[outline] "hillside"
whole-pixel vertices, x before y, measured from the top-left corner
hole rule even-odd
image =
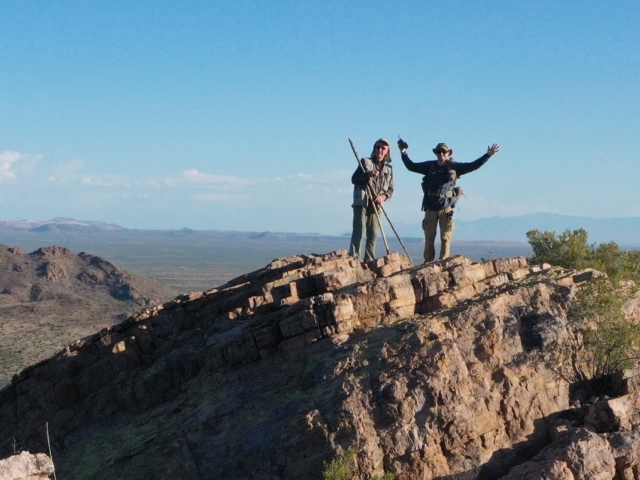
[[[12,376],[27,366],[50,356],[74,340],[119,322],[134,312],[148,306],[163,302],[175,296],[174,291],[147,279],[127,272],[99,257],[85,253],[75,254],[66,248],[57,246],[40,248],[29,254],[25,254],[18,248],[10,248],[0,244],[0,386],[8,383]]]
[[[173,301],[142,311],[114,327],[111,339],[95,334],[76,341],[51,358],[23,371],[0,395],[0,456],[10,455],[12,437],[30,452],[46,452],[44,426],[48,422],[59,479],[322,479],[323,465],[352,447],[357,452],[353,478],[366,479],[392,471],[401,480],[529,478],[613,478],[616,472],[630,476],[638,461],[636,376],[622,381],[618,399],[594,401],[589,384],[580,381],[582,322],[567,316],[577,283],[589,280],[594,273],[569,271],[547,265],[529,266],[524,258],[498,259],[478,265],[461,256],[413,268],[403,256],[392,255],[366,265],[353,260],[343,251],[325,255],[302,255],[279,260],[216,289],[178,297]]]

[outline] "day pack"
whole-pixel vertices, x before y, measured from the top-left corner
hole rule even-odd
[[[422,179],[422,188],[425,195],[432,196],[436,196],[444,199],[445,203],[444,208],[450,207],[454,208],[457,202],[463,194],[462,187],[456,186],[457,174],[454,169],[448,169],[448,182],[443,185],[439,192],[432,192],[428,191],[428,179],[432,172],[432,170],[436,164],[435,164],[430,167],[428,174]],[[454,163],[453,158],[448,163]]]

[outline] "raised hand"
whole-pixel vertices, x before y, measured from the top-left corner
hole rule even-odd
[[[492,146],[488,147],[487,151],[487,155],[492,156],[499,152],[499,145],[495,143]]]

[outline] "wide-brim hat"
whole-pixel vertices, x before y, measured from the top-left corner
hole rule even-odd
[[[452,153],[452,149],[445,143],[440,143],[432,150],[435,155],[438,151],[443,151]]]

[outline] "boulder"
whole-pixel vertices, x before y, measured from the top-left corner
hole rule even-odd
[[[52,461],[47,455],[42,453],[34,454],[27,452],[20,452],[0,461],[0,480],[38,480],[49,479],[54,472],[54,466]]]

